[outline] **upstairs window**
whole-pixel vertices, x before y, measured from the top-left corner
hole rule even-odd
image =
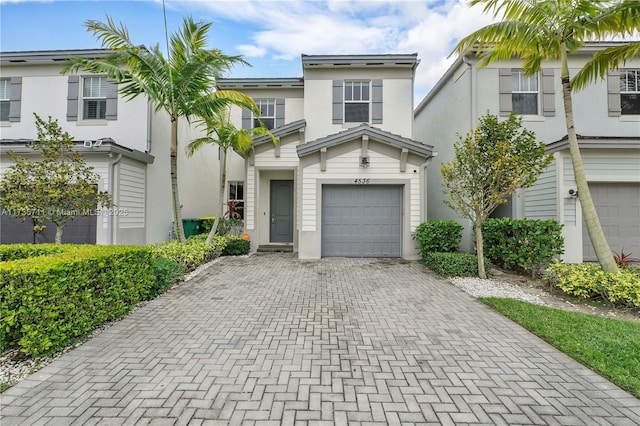
[[[345,81],[344,86],[344,112],[345,122],[358,123],[370,121],[370,85],[369,81]]]
[[[103,120],[106,119],[107,95],[107,81],[106,77],[101,77],[94,76],[90,77],[84,77],[82,83],[82,117],[86,120],[99,119]]]
[[[633,115],[640,114],[640,69],[620,70],[620,90],[621,114],[626,115]]]
[[[512,70],[512,111],[518,114],[525,115],[535,115],[539,114],[539,108],[538,104],[539,96],[539,88],[538,73],[531,76],[526,76],[523,70]]]
[[[6,122],[9,121],[10,105],[10,79],[6,79],[2,78],[4,79],[0,79],[0,121]]]
[[[260,100],[255,100],[255,102],[259,108],[263,126],[270,130],[275,127],[276,119],[276,103],[275,99],[258,99]],[[260,127],[261,125],[260,121],[257,117],[253,117],[253,127]]]

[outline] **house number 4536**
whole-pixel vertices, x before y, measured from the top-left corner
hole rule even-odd
[[[370,183],[370,179],[368,178],[356,178],[354,181],[355,184],[368,184]]]

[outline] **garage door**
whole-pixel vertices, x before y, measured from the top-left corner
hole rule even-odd
[[[612,251],[619,253],[624,247],[625,253],[632,253],[634,258],[640,257],[640,184],[634,183],[590,183],[589,188],[606,238]],[[596,257],[587,232],[586,227],[583,223],[583,260],[588,261],[597,261]]]
[[[357,257],[401,257],[402,235],[402,213],[403,191],[402,186],[396,185],[323,185],[322,192],[322,256],[327,257],[334,256]]]
[[[54,243],[56,228],[54,224],[50,222],[46,222],[46,228],[42,233],[34,234],[33,229],[33,222],[29,220],[24,221],[20,218],[16,218],[6,215],[2,215],[0,222],[0,244],[25,243]],[[96,236],[97,216],[77,216],[67,224],[64,229],[62,237],[62,243],[77,244],[96,244]]]

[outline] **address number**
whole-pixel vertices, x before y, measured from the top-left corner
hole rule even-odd
[[[370,179],[368,178],[356,178],[354,181],[355,184],[368,184],[370,183]]]

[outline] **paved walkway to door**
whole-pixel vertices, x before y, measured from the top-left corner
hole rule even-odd
[[[68,353],[3,394],[1,425],[122,424],[339,424],[596,424],[631,425],[640,422],[640,401],[566,356],[414,262],[398,260],[337,258],[300,262],[288,253],[223,259],[192,280],[144,306],[82,346]]]

